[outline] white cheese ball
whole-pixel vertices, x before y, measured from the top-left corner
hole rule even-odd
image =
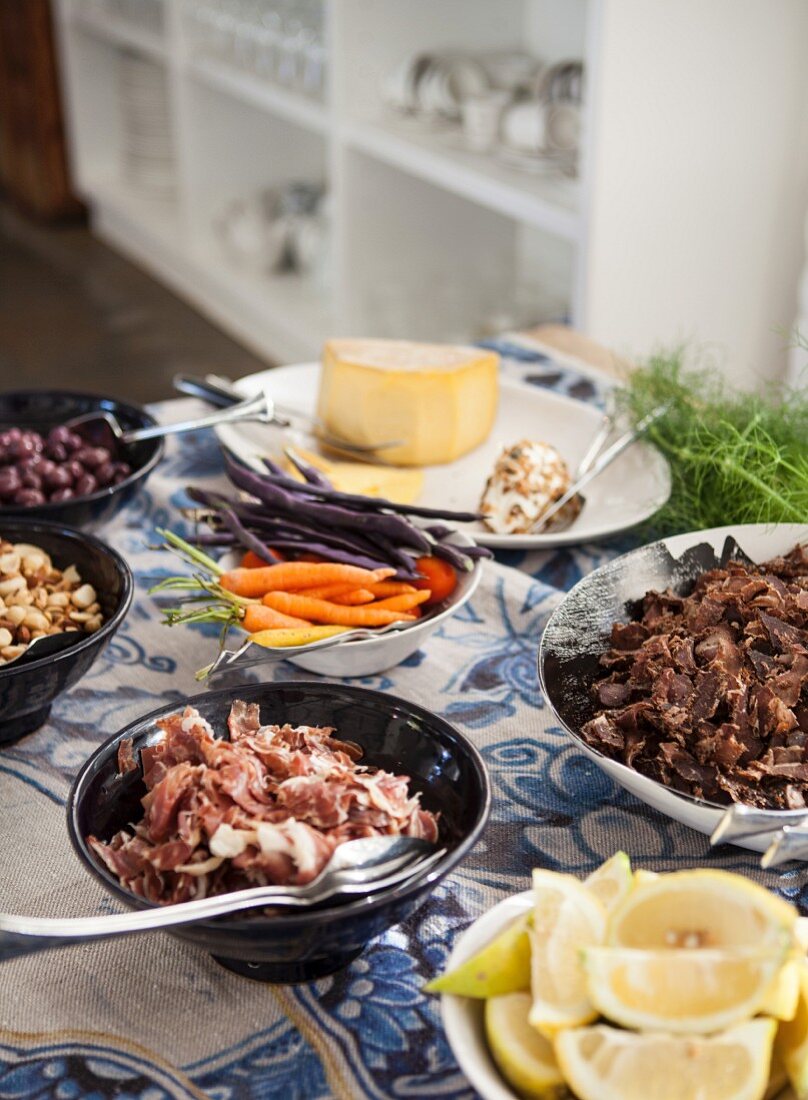
[[[503,449],[487,482],[480,503],[480,509],[486,526],[494,533],[509,534],[524,534],[530,531],[549,507],[566,493],[571,484],[571,478],[565,461],[553,446],[544,442],[522,440]],[[549,529],[567,526],[579,513],[581,505],[579,497],[575,497],[550,520]]]

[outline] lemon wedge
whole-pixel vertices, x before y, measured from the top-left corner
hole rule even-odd
[[[793,907],[764,888],[738,875],[722,871],[704,869],[669,873],[643,883],[641,888],[630,892],[610,913],[605,942],[609,945],[649,949],[662,948],[700,949],[705,948],[747,948],[780,950],[784,943],[791,944],[793,927],[797,914]]]
[[[685,950],[594,947],[583,952],[589,998],[603,1016],[625,1027],[647,1030],[663,1030],[673,1033],[708,1034],[747,1020],[762,1009],[776,981],[784,959],[785,951],[693,949]]]
[[[800,993],[800,978],[802,966],[801,960],[792,956],[786,960],[779,970],[765,999],[760,1008],[760,1013],[784,1021],[792,1021],[798,1009]]]
[[[762,1100],[767,1090],[776,1023],[761,1017],[736,1026],[720,1034],[708,1037],[679,1036],[656,1033],[637,1034],[602,1025],[565,1030],[556,1037],[554,1045],[556,1056],[564,1077],[579,1100],[741,1100]]]
[[[798,965],[799,975],[799,991],[797,1007],[793,1018],[789,1021],[780,1023],[776,1040],[776,1052],[786,1069],[789,1079],[798,1098],[808,1097],[808,965],[802,959]]]
[[[530,1026],[528,1019],[531,1003],[530,993],[514,992],[509,994],[490,998],[485,1005],[485,1029],[490,1051],[502,1075],[520,1096],[536,1100],[552,1100],[567,1095],[565,1083],[557,1064],[552,1043]]]
[[[533,880],[535,904],[533,928],[529,930],[531,947],[531,987],[533,1002],[529,1017],[530,1024],[549,1037],[562,1028],[574,1027],[593,1020],[596,1014],[588,996],[580,949],[601,943],[605,932],[606,912],[600,901],[578,880],[570,875],[534,869]]]
[[[476,998],[489,998],[530,988],[530,943],[527,928],[533,914],[526,913],[516,919],[492,941],[464,963],[434,979],[425,986],[426,991],[432,993],[445,993]]]
[[[661,877],[660,873],[651,871],[643,868],[640,868],[633,871],[633,882],[634,886],[642,886],[654,881]]]
[[[589,891],[601,902],[607,911],[611,909],[623,899],[631,889],[633,884],[633,876],[629,856],[624,852],[618,851],[585,879],[584,884]]]

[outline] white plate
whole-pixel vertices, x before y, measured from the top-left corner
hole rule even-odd
[[[545,441],[555,445],[572,470],[580,462],[600,424],[602,414],[590,405],[535,387],[501,379],[499,408],[492,432],[486,442],[453,463],[425,468],[425,482],[418,504],[451,510],[476,511],[487,479],[502,448],[524,438]],[[643,442],[631,447],[586,489],[586,507],[568,530],[544,534],[510,535],[492,534],[479,524],[458,525],[482,545],[501,548],[541,548],[579,544],[605,538],[634,526],[651,516],[667,499],[670,492],[670,471],[666,460],[657,449]],[[314,415],[319,383],[319,363],[309,363],[266,370],[246,377],[234,384],[239,393],[250,397],[264,388],[274,400],[308,415]],[[261,470],[260,456],[279,451],[284,443],[277,430],[260,424],[241,424],[216,428],[220,443],[245,463]]]
[[[484,1100],[518,1100],[518,1096],[502,1078],[490,1054],[484,1032],[484,1000],[448,995],[442,995],[442,1017],[449,1044],[463,1072]],[[447,969],[453,969],[464,962],[490,942],[514,920],[530,909],[534,899],[530,890],[506,898],[480,917],[460,936],[447,962]]]

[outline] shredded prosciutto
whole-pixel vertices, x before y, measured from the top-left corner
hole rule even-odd
[[[451,564],[443,560],[432,556],[417,558],[416,567],[421,577],[411,582],[417,589],[430,589],[430,598],[424,602],[429,605],[441,602],[453,592],[457,584],[457,573]]]
[[[361,765],[363,750],[357,743],[337,739],[333,727],[262,725],[258,704],[234,700],[227,723],[229,739],[219,738],[205,719],[190,706],[157,722],[164,735],[138,753],[146,791],[140,820],[110,836],[86,838],[99,861],[131,892],[159,905],[218,895],[266,883],[303,885],[316,878],[339,844],[355,839],[376,836],[409,836],[438,842],[439,815],[421,807],[419,794],[411,790],[408,776]],[[125,769],[133,757],[132,746],[123,741],[118,758]]]

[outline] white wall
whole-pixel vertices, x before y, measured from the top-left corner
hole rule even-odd
[[[599,60],[592,84],[595,136],[585,327],[590,335],[623,353],[641,356],[663,344],[685,338],[718,346],[732,380],[747,387],[760,378],[782,377],[786,367],[788,335],[796,313],[797,284],[803,261],[802,229],[808,207],[808,167],[804,123],[808,100],[808,2],[804,0],[602,0]]]

